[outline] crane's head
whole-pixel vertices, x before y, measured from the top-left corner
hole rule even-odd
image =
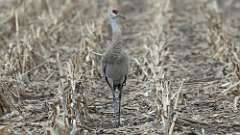
[[[110,8],[108,12],[108,15],[110,19],[116,19],[120,18],[124,19],[126,18],[122,15],[121,14],[117,8]]]

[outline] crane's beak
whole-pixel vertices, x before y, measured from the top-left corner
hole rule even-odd
[[[124,15],[120,14],[117,15],[117,16],[122,19],[125,20],[126,18]]]

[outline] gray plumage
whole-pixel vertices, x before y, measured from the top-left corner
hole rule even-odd
[[[118,43],[113,43],[116,45],[111,46],[105,54],[102,60],[102,67],[104,75],[104,77],[107,77],[107,80],[112,84],[109,84],[111,88],[115,86],[122,85],[126,80],[127,75],[128,71],[128,58],[127,54],[123,51],[122,50],[121,46],[121,42],[116,42]]]
[[[121,37],[121,30],[119,24],[118,26],[119,17],[121,17],[118,12],[118,10],[109,10],[109,19],[111,26],[113,35],[112,36],[112,41],[110,46],[104,55],[102,61],[102,68],[105,79],[107,83],[112,90],[113,99],[114,115],[114,120],[116,120],[116,111],[118,114],[118,123],[114,122],[114,127],[119,127],[120,125],[120,115],[121,99],[122,89],[123,87],[126,83],[128,71],[129,62],[127,54],[123,51],[122,47],[123,43]],[[115,95],[116,89],[120,90],[119,91],[119,94],[118,99],[119,99],[118,103],[119,103],[117,108],[117,103]]]

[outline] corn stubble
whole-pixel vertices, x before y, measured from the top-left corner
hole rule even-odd
[[[164,134],[168,135],[177,134],[237,134],[239,130],[239,116],[240,56],[239,36],[237,32],[239,20],[225,22],[224,15],[210,8],[207,2],[199,0],[193,2],[189,0],[185,1],[172,0],[162,1],[155,0],[149,1],[142,0],[120,1],[105,1],[71,0],[7,0],[4,4],[0,5],[0,116],[0,134],[28,134],[71,135],[78,134],[82,135],[95,134]],[[112,5],[118,5],[127,18],[123,23],[122,41],[126,43],[124,47],[129,55],[130,67],[127,84],[123,91],[121,123],[122,127],[113,129],[111,124],[112,112],[112,94],[102,77],[100,63],[104,52],[109,45],[112,35],[107,18],[107,8]]]

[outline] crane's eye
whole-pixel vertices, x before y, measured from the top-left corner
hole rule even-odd
[[[120,12],[119,11],[115,9],[111,11],[116,15]]]

